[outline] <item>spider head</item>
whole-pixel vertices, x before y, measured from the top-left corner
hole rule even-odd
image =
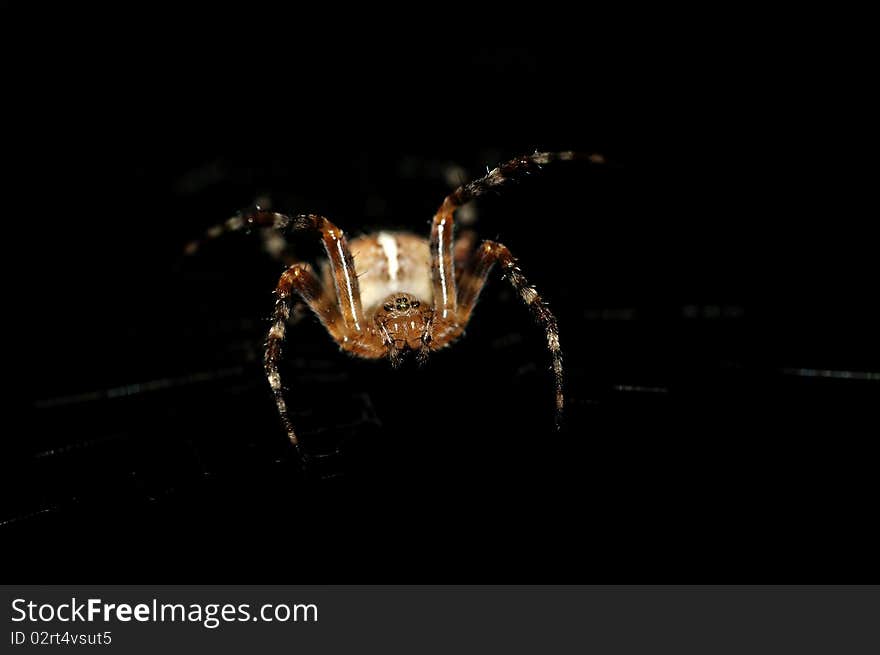
[[[401,292],[389,295],[379,307],[376,313],[375,320],[389,347],[389,354],[393,359],[400,351],[408,349],[419,351],[423,348],[433,312],[430,307],[411,294]]]

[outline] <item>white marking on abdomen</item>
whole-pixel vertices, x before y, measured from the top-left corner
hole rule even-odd
[[[397,240],[394,235],[384,232],[380,232],[377,236],[377,240],[383,251],[388,263],[388,274],[390,280],[397,280],[399,268]]]
[[[421,301],[430,305],[433,301],[431,274],[431,260],[428,240],[406,233],[389,232],[356,237],[350,244],[355,260],[361,294],[362,305],[366,316],[371,316],[388,296],[395,293],[409,293]],[[387,249],[381,245],[380,234],[385,242],[393,239],[393,246],[396,250],[396,257],[387,255]],[[333,285],[333,279],[329,264],[325,264],[323,275],[328,284]],[[397,262],[396,279],[392,279],[390,270],[393,261]]]

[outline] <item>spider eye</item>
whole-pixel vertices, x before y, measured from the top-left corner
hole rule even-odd
[[[387,303],[383,305],[383,307],[386,311],[390,311],[394,308],[393,307],[391,303]]]
[[[416,308],[420,306],[420,301],[416,300],[415,300],[411,302],[410,305],[412,308]]]

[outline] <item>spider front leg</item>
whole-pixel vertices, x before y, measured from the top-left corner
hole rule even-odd
[[[475,254],[471,269],[462,276],[458,300],[458,325],[466,325],[494,264],[498,263],[502,270],[502,274],[511,284],[521,299],[528,307],[546,334],[547,345],[551,356],[555,387],[555,425],[557,430],[561,428],[564,405],[563,384],[563,364],[556,318],[533,286],[529,284],[507,247],[493,241],[484,241]]]
[[[293,265],[281,275],[275,292],[276,300],[265,350],[264,365],[268,381],[273,393],[281,421],[287,435],[300,457],[305,462],[308,458],[304,452],[290,419],[279,371],[279,366],[288,323],[291,313],[295,292],[302,298],[336,340],[341,341],[343,328],[340,314],[335,298],[324,291],[321,284],[308,268],[302,265]]]
[[[430,244],[434,306],[438,313],[438,321],[453,321],[457,314],[456,271],[457,260],[467,248],[467,243],[457,252],[453,244],[454,218],[455,212],[469,202],[493,191],[499,191],[540,170],[543,166],[556,162],[583,161],[598,165],[605,164],[605,158],[600,154],[567,151],[563,152],[539,152],[514,158],[490,171],[486,175],[467,184],[460,186],[447,196],[433,217]],[[458,278],[463,280],[466,275],[462,272]]]
[[[452,211],[446,211],[442,208],[433,218],[430,243],[431,265],[434,308],[441,320],[446,321],[455,320],[457,302],[456,295],[455,264],[453,245],[454,220]]]
[[[327,218],[312,214],[290,215],[258,209],[242,213],[241,219],[247,226],[270,227],[287,236],[299,232],[306,231],[320,236],[331,267],[337,299],[344,329],[343,338],[340,342],[343,346],[352,341],[361,339],[367,332],[361,302],[360,291],[352,256],[343,232]]]

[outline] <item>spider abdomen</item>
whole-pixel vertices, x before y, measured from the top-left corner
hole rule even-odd
[[[366,316],[372,316],[389,296],[399,293],[408,294],[429,306],[433,301],[429,240],[407,232],[382,231],[354,238],[349,243],[359,284],[363,309]],[[332,277],[328,266],[324,266],[324,278],[332,287]]]

